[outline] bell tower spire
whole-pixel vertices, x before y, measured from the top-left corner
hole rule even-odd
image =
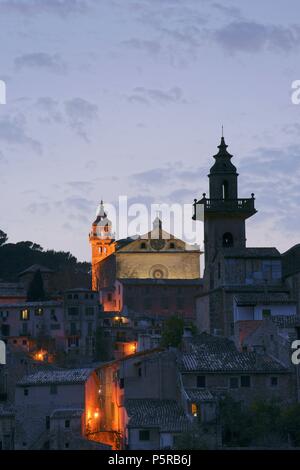
[[[222,135],[217,154],[213,156],[215,161],[209,172],[209,198],[204,194],[199,201],[195,200],[194,205],[194,220],[200,220],[198,208],[203,206],[204,216],[204,234],[205,256],[205,276],[206,276],[218,250],[231,247],[242,248],[246,246],[246,232],[245,223],[246,219],[257,213],[254,204],[254,193],[247,199],[238,197],[238,175],[237,170],[231,160],[233,156],[227,150],[228,146],[225,141],[222,127]]]
[[[114,237],[112,231],[112,225],[111,221],[107,218],[107,214],[104,207],[103,200],[101,200],[96,213],[96,218],[92,225],[91,231],[89,235],[89,241],[91,246],[92,252],[92,290],[98,290],[99,284],[99,277],[101,269],[100,262],[115,251],[115,242]]]

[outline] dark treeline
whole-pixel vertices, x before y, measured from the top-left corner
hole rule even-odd
[[[90,264],[86,262],[78,262],[75,256],[74,256],[69,252],[49,250],[45,250],[39,245],[31,241],[21,241],[17,243],[8,243],[8,238],[6,234],[0,230],[0,279],[6,281],[16,281],[19,273],[26,269],[33,264],[39,264],[47,267],[55,271],[59,271],[67,269],[88,273],[90,269]]]

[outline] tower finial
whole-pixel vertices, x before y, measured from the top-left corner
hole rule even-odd
[[[222,138],[224,137],[224,132],[223,131],[224,131],[223,127],[223,123],[222,125]]]

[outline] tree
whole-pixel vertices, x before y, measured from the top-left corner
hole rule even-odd
[[[8,238],[7,234],[4,231],[0,230],[0,246],[4,245],[7,242]]]
[[[164,347],[179,347],[181,343],[184,330],[184,320],[180,317],[176,315],[173,315],[166,320],[162,331],[161,345]]]
[[[45,300],[45,294],[43,280],[40,270],[37,270],[34,274],[34,275],[29,285],[28,291],[27,294],[27,301],[41,301]]]
[[[291,440],[291,444],[298,447],[300,446],[300,404],[294,404],[283,410],[282,415],[282,420],[281,422],[282,426],[282,430],[288,441]]]

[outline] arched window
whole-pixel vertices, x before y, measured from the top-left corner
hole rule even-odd
[[[226,181],[224,181],[222,185],[222,198],[224,199],[228,199],[229,194],[228,193],[228,182]]]
[[[224,232],[223,239],[223,247],[232,247],[233,245],[233,237],[231,233],[227,232],[225,234]]]

